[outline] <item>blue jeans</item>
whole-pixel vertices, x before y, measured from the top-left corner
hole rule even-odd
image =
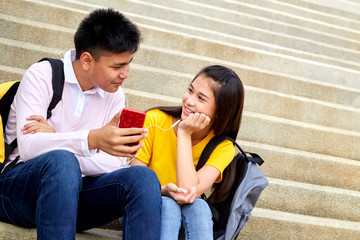
[[[166,240],[177,240],[179,237],[179,231],[182,226],[185,232],[185,239],[190,240],[206,240],[213,239],[213,228],[212,215],[210,209],[205,201],[201,199],[196,199],[192,204],[188,204],[180,206],[171,198],[162,195],[161,225],[161,239]]]
[[[64,239],[68,240],[75,239],[76,231],[82,231],[105,224],[122,216],[124,218],[123,225],[123,239],[160,239],[160,223],[161,201],[160,184],[154,172],[150,168],[137,166],[122,169],[97,177],[88,177],[82,178],[78,161],[72,153],[61,150],[57,150],[45,154],[24,163],[19,164],[4,175],[0,180],[0,221],[6,222],[28,228],[37,228],[37,239]]]

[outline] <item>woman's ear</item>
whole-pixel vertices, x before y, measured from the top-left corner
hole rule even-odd
[[[92,56],[89,52],[85,52],[81,54],[80,59],[81,64],[82,68],[86,71],[90,70],[92,65],[94,62],[94,60]]]

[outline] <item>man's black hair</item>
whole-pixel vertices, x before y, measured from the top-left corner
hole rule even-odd
[[[119,12],[112,9],[98,9],[89,14],[80,24],[78,29],[74,37],[74,41],[76,50],[76,59],[79,59],[82,53],[89,52],[96,61],[102,55],[117,54],[127,52],[135,53],[138,49],[141,38],[140,32],[136,25]]]

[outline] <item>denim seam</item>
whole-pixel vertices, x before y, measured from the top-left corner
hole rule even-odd
[[[184,230],[185,234],[185,238],[186,240],[191,239],[190,236],[189,228],[188,227],[184,227],[188,225],[187,219],[185,215],[186,214],[181,214],[182,218],[182,223]]]
[[[23,226],[25,226],[26,228],[27,225],[23,220],[21,216],[18,212],[14,207],[11,202],[10,199],[2,195],[0,195],[1,196],[1,200],[2,208],[3,208],[6,215],[8,219],[12,224],[17,225],[13,220],[8,213],[4,203],[4,199],[7,199],[10,204],[10,206],[14,212],[18,215],[20,221],[22,222]]]

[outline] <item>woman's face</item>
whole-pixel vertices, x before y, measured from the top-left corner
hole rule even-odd
[[[182,103],[182,112],[181,119],[184,120],[192,113],[202,113],[208,116],[213,121],[215,113],[216,106],[214,93],[211,87],[213,84],[217,84],[211,79],[202,74],[197,77],[190,85],[186,92],[183,96]]]

